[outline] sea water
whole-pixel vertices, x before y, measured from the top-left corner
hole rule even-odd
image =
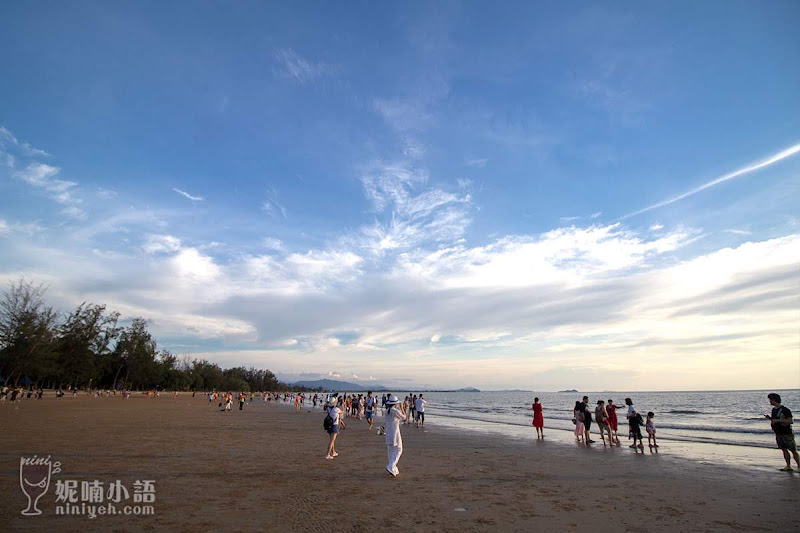
[[[661,454],[676,455],[706,463],[726,463],[769,468],[783,465],[783,460],[775,444],[774,434],[764,416],[772,411],[766,396],[770,392],[779,392],[786,407],[794,410],[800,428],[800,389],[769,391],[609,392],[425,392],[426,406],[426,426],[434,427],[440,425],[512,438],[535,439],[535,431],[532,427],[532,402],[538,396],[543,406],[544,425],[547,438],[557,442],[574,443],[573,410],[576,402],[587,396],[593,413],[597,400],[613,400],[618,407],[619,437],[625,447],[628,443],[627,408],[623,402],[626,397],[631,398],[637,411],[645,417],[648,411],[654,412]],[[593,439],[602,447],[596,424],[592,424]],[[642,427],[643,441],[647,450],[647,434]],[[402,399],[408,392],[392,392]]]

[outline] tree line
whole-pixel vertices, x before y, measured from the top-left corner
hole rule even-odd
[[[61,315],[46,303],[44,286],[21,279],[11,283],[0,301],[0,374],[8,385],[28,385],[45,388],[82,388],[190,390],[283,391],[290,389],[269,370],[240,367],[224,369],[203,359],[180,358],[164,349],[159,350],[144,318],[134,318],[127,327],[120,325],[120,313],[107,311],[105,305],[83,303],[70,312]]]

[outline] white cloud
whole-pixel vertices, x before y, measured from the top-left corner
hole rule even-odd
[[[74,219],[83,220],[87,218],[87,213],[82,209],[74,205],[70,205],[72,206],[65,207],[61,212],[66,215]]]
[[[442,337],[440,334],[435,334],[430,338],[430,342],[432,343],[436,343],[440,341]]]
[[[405,132],[422,131],[428,128],[434,124],[434,119],[432,114],[424,103],[416,100],[386,99],[377,98],[373,100],[372,107],[384,120],[388,124],[400,132]]]
[[[727,230],[723,230],[723,232],[737,235],[741,235],[745,236],[753,234],[752,233],[752,232],[747,230],[733,229],[725,229]]]
[[[181,248],[181,241],[176,237],[169,235],[148,235],[142,248],[148,254],[167,253],[178,252]]]
[[[285,247],[282,241],[278,239],[270,237],[266,237],[263,242],[264,247],[269,249],[276,250],[281,250]]]
[[[176,188],[173,188],[173,191],[179,194],[192,201],[193,202],[203,201],[204,199],[203,197],[199,196],[194,196],[186,192]]]
[[[6,221],[2,219],[0,219],[0,236],[4,235],[8,235],[10,233],[10,229]]]
[[[488,158],[475,158],[471,159],[465,159],[465,165],[470,167],[481,168],[485,167],[488,162]]]
[[[470,248],[460,245],[431,252],[416,251],[403,254],[398,264],[397,275],[427,279],[438,286],[457,287],[521,287],[552,283],[577,284],[588,276],[601,276],[642,265],[645,260],[653,256],[675,250],[688,242],[695,232],[687,230],[678,230],[653,240],[647,240],[615,224],[606,226],[576,227],[562,228],[545,233],[537,238],[513,236],[503,238],[487,246]]]
[[[428,176],[427,171],[402,164],[377,164],[361,178],[365,194],[372,203],[375,211],[385,213],[387,218],[362,227],[358,245],[366,248],[375,254],[380,255],[393,250],[400,250],[428,243],[450,243],[460,238],[470,222],[471,198],[469,194],[458,195],[436,188],[426,187]]]
[[[304,84],[315,80],[330,72],[330,67],[322,63],[315,63],[307,60],[298,55],[292,48],[283,48],[275,51],[274,56],[280,68],[277,72],[284,77],[290,78],[301,84]]]
[[[267,214],[274,217],[279,215],[283,218],[287,218],[287,212],[286,208],[273,199],[274,200],[267,200],[262,203],[261,208]]]
[[[657,223],[650,226],[650,228],[651,231],[659,231],[663,229],[664,229],[664,225]]]
[[[179,277],[189,280],[206,282],[214,279],[220,275],[220,268],[216,265],[211,257],[201,254],[196,248],[184,248],[170,260],[172,265]]]
[[[4,127],[0,127],[0,148],[7,149],[16,149],[20,151],[22,155],[29,157],[46,156],[50,155],[46,151],[32,147],[29,143],[20,141],[8,130]]]
[[[104,200],[109,200],[114,198],[118,196],[118,192],[108,189],[102,188],[98,188],[96,194],[100,198]]]
[[[282,258],[267,255],[252,257],[246,260],[244,266],[244,273],[251,280],[248,285],[262,290],[286,292],[295,294],[310,291],[316,292],[327,290],[331,287],[353,282],[361,273],[362,258],[351,252],[313,250],[303,254],[294,253]]]
[[[655,209],[674,203],[712,187],[779,162],[800,152],[800,143],[771,156],[766,159],[721,176],[679,195],[628,214],[621,217],[621,220]]]

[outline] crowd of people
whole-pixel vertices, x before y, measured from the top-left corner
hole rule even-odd
[[[340,429],[346,429],[346,419],[365,420],[369,431],[374,430],[376,411],[382,409],[384,420],[377,433],[385,435],[388,459],[387,472],[395,477],[399,472],[397,465],[402,453],[401,425],[412,425],[419,428],[424,427],[427,401],[422,394],[408,394],[401,400],[392,394],[383,394],[379,400],[370,390],[365,394],[312,393],[296,392],[223,392],[213,391],[207,393],[209,405],[216,403],[221,412],[233,411],[235,401],[241,410],[259,396],[264,404],[293,403],[297,413],[302,411],[307,402],[324,408],[326,415],[325,428],[329,435],[326,459],[332,459],[338,456],[335,445]],[[592,437],[592,430],[595,425],[604,446],[620,446],[618,406],[611,400],[598,399],[592,409],[588,395],[576,401],[573,410],[574,437],[577,442],[588,446],[597,442]],[[770,422],[778,448],[782,451],[786,464],[782,471],[795,472],[790,463],[793,458],[800,472],[800,460],[792,428],[793,420],[791,410],[782,404],[780,394],[771,393],[767,396],[773,411],[765,416]],[[649,448],[654,452],[659,448],[654,412],[649,411],[644,418],[637,410],[631,398],[624,398],[624,408],[628,431],[629,447],[636,450],[644,450],[642,427],[647,435]],[[16,402],[26,399],[43,399],[44,389],[3,386],[0,390],[0,402]],[[544,407],[537,396],[531,406],[533,413],[532,425],[536,431],[537,439],[544,439]],[[118,391],[94,389],[86,391],[91,396],[117,396]],[[160,397],[160,391],[147,391],[140,393],[148,397]],[[118,392],[125,400],[131,396],[130,390],[122,389]],[[61,388],[55,392],[56,398],[62,398],[67,394]],[[78,389],[68,389],[74,399]],[[176,390],[173,397],[179,398]]]
[[[588,445],[597,442],[591,438],[591,429],[595,423],[601,439],[604,445],[613,446],[622,446],[618,436],[618,424],[617,407],[611,398],[607,403],[603,399],[597,400],[595,408],[591,408],[588,396],[584,396],[581,400],[575,402],[572,421],[575,426],[574,433],[576,441]],[[645,426],[648,437],[648,444],[651,450],[659,447],[656,440],[656,430],[653,412],[648,412],[646,422],[636,410],[630,398],[625,398],[625,404],[627,408],[626,417],[628,424],[628,438],[633,441],[629,448],[643,449],[641,426]],[[543,419],[541,415],[537,418],[536,414],[537,410],[541,413],[542,408],[536,397],[534,404],[534,425],[540,432],[543,425]]]

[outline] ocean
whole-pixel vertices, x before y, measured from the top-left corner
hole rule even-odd
[[[800,428],[800,389],[767,391],[615,392],[426,392],[426,426],[433,428],[438,425],[480,432],[497,437],[535,440],[535,430],[531,427],[533,398],[537,395],[543,405],[545,434],[547,439],[574,444],[573,410],[575,402],[587,395],[593,409],[598,399],[613,399],[618,408],[620,423],[619,437],[624,447],[628,445],[624,398],[630,397],[639,413],[645,416],[648,411],[654,412],[661,454],[677,455],[707,463],[728,463],[755,466],[782,466],[782,458],[775,445],[774,435],[764,415],[772,411],[766,397],[769,392],[779,392],[786,407],[794,410]],[[602,448],[596,426],[592,426],[593,437]],[[409,392],[395,392],[401,399]],[[647,437],[643,427],[644,443],[647,449]]]

